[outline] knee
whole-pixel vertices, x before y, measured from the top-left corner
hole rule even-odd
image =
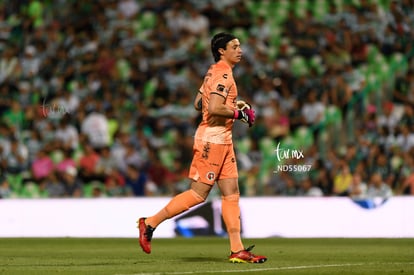
[[[191,185],[191,190],[204,201],[206,200],[208,196],[212,186],[203,183],[197,182],[193,182]]]
[[[239,202],[240,196],[240,194],[238,193],[234,193],[234,194],[223,196],[222,195],[222,199],[223,201],[234,202]]]
[[[191,189],[190,190],[190,191],[192,194],[195,200],[195,201],[197,204],[201,203],[205,201],[208,195],[208,192],[207,195],[205,194],[202,195],[196,192],[195,190]]]

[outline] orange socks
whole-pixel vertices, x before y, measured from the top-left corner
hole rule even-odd
[[[240,196],[239,193],[227,196],[222,196],[222,214],[227,230],[230,242],[230,247],[232,252],[238,252],[244,249],[241,239],[240,233],[241,229],[239,200]],[[155,228],[165,220],[173,217],[200,203],[204,202],[204,198],[191,189],[176,196],[162,209],[155,215],[146,219],[145,223]]]
[[[240,194],[234,194],[227,196],[222,196],[222,214],[227,230],[230,242],[230,247],[232,252],[237,252],[245,249],[242,243],[240,233],[241,229],[240,216],[240,211],[239,202]]]
[[[181,193],[176,196],[161,210],[155,215],[151,217],[148,217],[145,221],[146,225],[150,225],[151,227],[156,228],[159,224],[165,220],[173,217],[179,214],[200,203],[204,202],[204,198],[191,189]]]

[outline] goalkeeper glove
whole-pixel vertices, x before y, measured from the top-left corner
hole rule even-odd
[[[240,100],[235,104],[237,104],[237,108],[234,113],[234,118],[237,119],[238,119],[245,123],[249,124],[249,126],[250,128],[253,124],[255,120],[255,113],[254,109],[252,109],[251,105],[244,101]]]

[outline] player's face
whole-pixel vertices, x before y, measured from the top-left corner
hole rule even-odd
[[[237,38],[228,42],[227,45],[226,49],[223,52],[223,57],[229,64],[233,65],[239,62],[241,62],[240,61],[242,57],[242,51],[240,43],[238,39]]]

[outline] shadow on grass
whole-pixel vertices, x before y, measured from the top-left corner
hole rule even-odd
[[[201,257],[197,256],[199,257],[181,257],[180,259],[184,262],[216,262],[214,263],[221,262],[225,262],[225,259],[221,258],[209,257]]]

